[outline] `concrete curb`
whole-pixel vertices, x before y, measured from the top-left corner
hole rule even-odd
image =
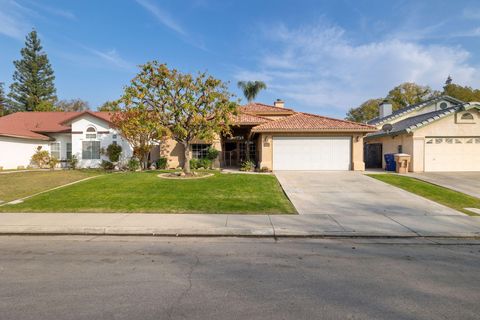
[[[141,227],[132,228],[112,227],[79,227],[57,226],[46,227],[44,226],[0,226],[0,236],[22,235],[39,236],[57,236],[68,235],[91,236],[139,236],[162,237],[229,237],[274,238],[459,238],[480,240],[480,234],[476,236],[469,233],[432,233],[418,234],[411,232],[391,233],[369,232],[353,232],[317,231],[307,231],[291,230],[285,229],[280,232],[274,233],[272,229],[253,229],[231,228],[217,228],[208,230],[190,229],[141,228]]]

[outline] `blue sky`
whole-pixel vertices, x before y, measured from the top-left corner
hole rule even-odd
[[[13,72],[13,60],[18,59],[25,35],[34,27],[39,33],[45,49],[55,70],[57,93],[60,99],[81,98],[88,101],[93,109],[106,101],[119,97],[124,87],[135,74],[137,65],[155,59],[186,72],[207,71],[216,77],[230,82],[231,91],[241,97],[241,93],[236,87],[237,80],[264,80],[269,88],[257,97],[257,101],[271,103],[277,98],[285,99],[286,105],[299,110],[343,118],[346,111],[367,99],[384,96],[389,89],[402,82],[412,81],[440,89],[449,73],[458,84],[480,87],[480,1],[354,1],[298,1],[169,0],[85,0],[81,1],[41,0],[0,0],[0,81],[10,85]]]

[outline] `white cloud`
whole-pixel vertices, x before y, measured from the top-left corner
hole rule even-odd
[[[16,39],[21,40],[24,38],[29,29],[29,25],[22,12],[23,7],[19,6],[15,1],[4,0],[0,0],[0,34]]]
[[[95,56],[99,58],[105,62],[117,68],[123,69],[129,71],[133,71],[135,70],[135,66],[128,62],[119,55],[117,51],[113,49],[106,51],[102,51],[95,49],[87,47],[83,47],[90,52]]]
[[[350,107],[358,105],[366,99],[383,96],[394,86],[407,81],[429,85],[434,88],[440,89],[449,73],[457,84],[472,84],[480,79],[478,69],[468,63],[470,53],[461,47],[450,47],[443,45],[425,45],[411,40],[393,39],[364,43],[355,43],[348,39],[344,30],[336,26],[322,25],[291,29],[283,25],[266,30],[262,39],[269,50],[258,58],[256,70],[237,70],[235,78],[245,80],[265,80],[270,90],[278,96],[292,100],[289,105],[299,104],[317,112],[343,116]]]
[[[136,2],[147,10],[161,23],[172,30],[182,35],[186,35],[185,30],[181,27],[179,23],[172,18],[169,13],[159,7],[150,1],[148,0],[136,0]]]

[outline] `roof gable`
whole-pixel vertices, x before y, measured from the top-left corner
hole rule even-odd
[[[373,125],[380,125],[387,122],[391,121],[400,117],[421,109],[428,106],[436,103],[442,100],[445,100],[455,105],[460,105],[465,103],[465,102],[452,97],[445,95],[441,95],[443,96],[434,97],[418,103],[407,106],[401,109],[397,110],[393,112],[388,116],[382,118],[378,117],[368,121],[367,123]]]
[[[390,135],[395,135],[412,132],[420,128],[439,120],[449,116],[453,115],[457,112],[467,110],[474,108],[480,110],[480,103],[476,102],[472,102],[470,103],[465,103],[461,105],[457,105],[443,110],[439,110],[431,112],[418,115],[404,119],[398,122],[392,124],[392,130],[388,132],[384,132],[383,130],[379,130],[376,132],[368,135],[368,137],[376,137]]]
[[[46,133],[50,133],[71,132],[70,121],[78,117],[87,113],[108,122],[110,122],[109,112],[93,112],[90,111],[86,112],[18,112],[0,118],[0,135],[5,136],[43,140],[51,140]]]

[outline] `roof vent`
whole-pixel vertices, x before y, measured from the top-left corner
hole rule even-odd
[[[274,105],[275,107],[284,108],[285,105],[283,100],[279,99],[278,98],[275,102],[274,100]]]

